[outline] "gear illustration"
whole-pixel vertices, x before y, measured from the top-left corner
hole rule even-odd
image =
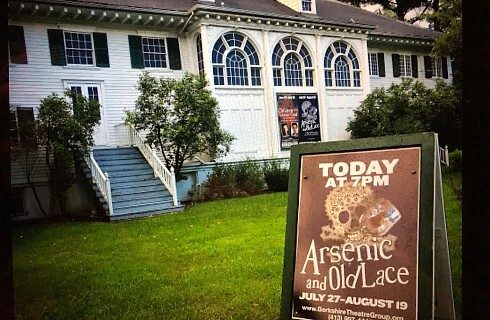
[[[373,190],[368,186],[353,186],[352,182],[348,182],[344,186],[333,189],[326,198],[325,203],[326,216],[330,220],[331,224],[322,226],[320,236],[324,241],[331,240],[336,240],[355,245],[366,244],[368,245],[377,244],[384,240],[390,240],[389,243],[384,245],[384,251],[390,251],[395,249],[394,244],[398,237],[390,234],[385,234],[400,218],[398,210],[388,201],[382,198],[376,199]],[[372,208],[379,207],[378,202],[382,201],[393,208],[392,212],[396,212],[398,215],[394,221],[388,227],[385,232],[381,234],[373,231],[374,229],[366,222],[370,222]],[[380,214],[378,218],[383,217]]]

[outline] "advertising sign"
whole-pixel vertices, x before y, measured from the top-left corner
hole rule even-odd
[[[293,145],[303,142],[321,141],[320,128],[320,122],[318,106],[318,100],[317,95],[313,94],[277,94],[278,112],[278,117],[281,141],[281,150],[289,149]]]
[[[434,258],[432,249],[434,230],[434,149],[437,143],[426,143],[431,137],[416,135],[410,135],[391,140],[387,138],[366,139],[298,146],[292,148],[290,179],[290,193],[283,282],[283,306],[280,319],[364,320],[380,319],[401,320],[432,319],[434,311]]]

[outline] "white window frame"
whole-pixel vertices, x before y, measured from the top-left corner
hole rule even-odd
[[[378,54],[376,53],[369,52],[368,55],[369,75],[372,77],[379,77],[379,69]]]
[[[343,90],[347,89],[352,90],[358,90],[363,88],[362,77],[362,71],[361,62],[358,55],[351,44],[345,41],[336,40],[330,44],[327,48],[323,57],[324,61],[329,48],[333,48],[334,54],[331,61],[331,65],[323,68],[324,77],[326,88],[332,89],[339,89]],[[340,56],[343,56],[347,61],[349,69],[350,85],[348,86],[337,86],[335,63]],[[339,53],[335,48],[334,44],[338,42],[343,42],[346,46],[345,53]],[[355,69],[351,59],[349,58],[348,54],[351,50],[355,56],[359,68]],[[327,81],[326,72],[330,72],[331,76],[332,86],[327,85]],[[355,73],[359,73],[359,86],[355,86]]]
[[[301,11],[306,12],[313,12],[313,0],[301,0]],[[308,7],[309,7],[309,9],[305,8]]]
[[[213,69],[213,82],[214,86],[222,88],[259,88],[263,87],[263,79],[262,81],[263,74],[260,59],[261,58],[259,52],[249,36],[239,32],[231,31],[233,32],[225,32],[218,37],[214,43],[211,56],[211,61]],[[244,56],[247,67],[247,77],[243,78],[248,84],[230,84],[228,79],[230,76],[227,69],[227,60],[228,56],[234,49]],[[216,44],[220,39],[225,49],[222,55],[222,62],[213,62],[214,50]],[[239,46],[229,44],[225,36],[232,33],[238,34],[243,37],[241,45]],[[253,64],[245,49],[245,48],[249,42],[251,47],[257,56],[258,64]],[[260,84],[251,84],[254,82],[252,74],[253,74],[252,68],[258,70],[260,75],[259,80]],[[215,84],[215,77],[221,78],[221,74],[215,73],[215,68],[218,70],[222,70],[223,84]]]
[[[443,71],[442,62],[442,58],[432,58],[431,61],[432,77],[435,78],[443,78]]]
[[[94,45],[93,34],[89,32],[82,32],[78,31],[64,30],[63,33],[63,37],[65,52],[67,66],[95,66],[96,64],[95,50]],[[68,48],[66,44],[66,35],[67,33],[71,33],[89,35],[92,48],[91,50],[90,48],[92,59],[92,64],[76,63],[69,63],[68,60],[68,51],[69,49],[76,50],[80,50],[89,51],[89,49],[73,48]]]
[[[169,65],[169,54],[168,47],[167,38],[156,37],[146,36],[142,36],[141,39],[142,52],[143,58],[143,62],[144,68],[153,69],[158,69],[167,70],[170,68]],[[144,47],[145,47],[144,43],[145,39],[162,40],[164,41],[165,49],[165,53],[163,53],[145,52]],[[165,67],[157,67],[147,66],[146,63],[145,57],[145,53],[159,55],[165,55]]]
[[[295,88],[311,88],[315,87],[315,73],[314,60],[309,48],[306,45],[304,41],[298,38],[290,37],[297,41],[298,41],[297,48],[294,50],[286,48],[286,44],[284,42],[285,38],[290,38],[289,36],[281,38],[278,42],[283,52],[281,57],[279,66],[273,66],[273,79],[274,77],[274,71],[279,71],[281,86],[273,84],[275,88],[276,87]],[[290,86],[286,86],[285,60],[287,56],[292,53],[299,60],[301,69],[301,86],[294,85]],[[306,66],[305,60],[307,56],[309,56],[311,61],[311,66],[309,67]],[[277,45],[272,49],[272,58],[274,54],[274,50]],[[311,77],[307,77],[307,73],[311,73]],[[301,52],[306,52],[307,55],[302,55]],[[307,85],[310,81],[313,85]],[[300,50],[304,47],[304,51]]]
[[[400,77],[413,77],[412,74],[412,68],[411,55],[407,55],[401,54],[399,55],[400,73]]]

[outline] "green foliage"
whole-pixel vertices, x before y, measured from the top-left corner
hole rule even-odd
[[[453,82],[455,86],[460,87],[461,83],[462,57],[462,0],[441,0],[440,6],[439,10],[432,14],[429,18],[437,27],[436,29],[445,33],[436,39],[432,52],[436,56],[451,56],[453,60]]]
[[[270,191],[288,191],[289,169],[281,163],[277,161],[271,161],[264,165],[264,176],[267,186]]]
[[[405,17],[406,13],[415,8],[423,6],[430,6],[435,1],[427,0],[398,0],[394,1],[390,0],[340,0],[340,1],[348,3],[352,5],[360,7],[361,5],[370,4],[378,4],[382,5],[383,9],[383,15],[398,19],[403,21]]]
[[[237,164],[219,165],[215,167],[204,184],[195,188],[193,197],[193,201],[207,201],[216,199],[255,195],[263,191],[265,184],[264,176],[261,165],[251,160],[247,160]]]
[[[461,117],[458,112],[460,100],[459,91],[452,86],[439,81],[434,89],[426,88],[422,83],[406,77],[400,84],[393,84],[388,88],[375,88],[354,112],[354,118],[350,120],[347,126],[347,131],[351,132],[352,138],[359,138],[433,131],[438,132],[441,145],[447,144],[450,148],[461,146]]]
[[[451,170],[451,171],[456,172],[462,172],[462,151],[457,149],[450,153],[449,154],[449,162]]]
[[[207,84],[204,75],[195,75],[187,72],[181,80],[165,78],[158,79],[145,72],[140,77],[137,88],[141,92],[136,102],[136,110],[127,113],[126,123],[132,124],[138,130],[147,130],[146,143],[157,148],[162,152],[167,168],[173,167],[177,176],[179,176],[181,168],[184,162],[201,153],[207,153],[213,158],[222,156],[229,152],[229,147],[233,137],[220,129],[218,103],[209,90],[205,89]]]
[[[56,204],[62,214],[66,214],[65,209],[66,202],[65,191],[72,185],[74,177],[72,176],[73,159],[86,153],[89,147],[93,145],[93,136],[94,127],[100,122],[100,105],[95,101],[89,101],[84,97],[68,90],[67,90],[64,95],[71,100],[72,104],[69,103],[66,98],[53,94],[41,100],[41,104],[39,108],[39,113],[36,125],[39,139],[46,149],[44,158],[48,172],[48,180],[50,192],[50,214],[54,213]]]

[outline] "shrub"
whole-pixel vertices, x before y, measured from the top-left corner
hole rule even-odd
[[[270,191],[288,191],[289,169],[284,167],[283,164],[277,161],[271,161],[264,164],[264,176],[267,186]]]
[[[455,172],[462,172],[462,151],[457,149],[458,150],[452,151],[454,152],[449,153],[449,160],[450,168],[452,168],[452,171]]]
[[[254,195],[263,191],[265,183],[262,168],[258,163],[247,159],[246,161],[238,164],[218,165],[215,167],[205,183],[194,188],[192,199],[194,202],[201,201],[206,201],[223,198],[230,198],[234,197]]]
[[[354,112],[354,118],[349,121],[347,128],[353,138],[360,138],[431,131],[438,132],[441,145],[448,145],[451,150],[461,145],[461,126],[460,105],[461,93],[452,86],[439,81],[434,89],[427,88],[420,82],[404,78],[400,84],[393,84],[388,88],[378,88],[372,91]]]

